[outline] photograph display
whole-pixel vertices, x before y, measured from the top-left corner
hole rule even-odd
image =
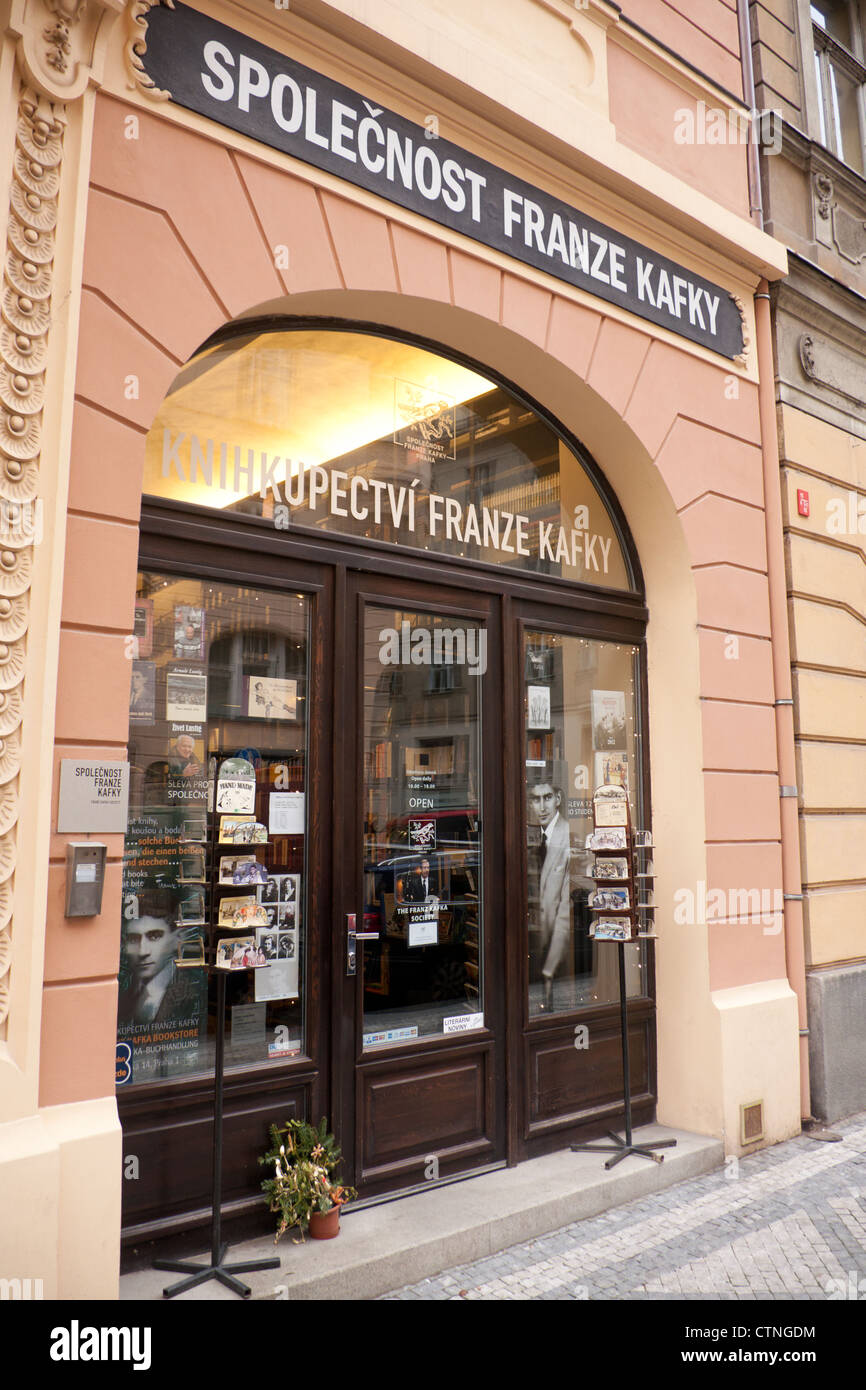
[[[131,676],[129,710],[130,724],[151,724],[155,722],[156,686],[156,667],[153,661],[133,660]]]
[[[282,930],[291,929],[300,925],[300,874],[271,874],[257,890],[257,899],[268,912],[270,924]]]
[[[299,950],[298,933],[294,930],[274,930],[267,928],[256,931],[256,943],[270,963],[271,969],[256,976],[255,995],[257,1002],[264,1002],[297,998],[299,993]]]
[[[205,656],[205,617],[203,608],[185,604],[174,607],[174,630],[173,653],[175,657],[203,660]]]
[[[187,778],[202,777],[204,773],[205,754],[203,738],[196,738],[188,733],[181,733],[169,747],[168,767],[170,776]]]
[[[246,714],[252,718],[274,720],[274,719],[295,720],[297,716],[297,680],[268,677],[246,677]]]
[[[188,722],[203,724],[207,718],[207,678],[203,671],[190,666],[167,667],[166,674],[166,719],[173,721]]]

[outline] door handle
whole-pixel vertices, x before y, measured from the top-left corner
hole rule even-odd
[[[356,941],[361,940],[378,940],[380,935],[378,931],[356,931],[357,913],[348,913],[346,917],[347,939],[346,976],[355,976],[357,972],[357,952]]]

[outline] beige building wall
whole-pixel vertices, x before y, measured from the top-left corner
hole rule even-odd
[[[866,443],[845,430],[785,404],[780,409],[795,701],[805,926],[808,968],[816,978],[839,979],[839,967],[866,966]],[[809,493],[809,517],[798,514],[798,489]],[[853,1053],[856,1031],[848,1040]]]
[[[9,452],[45,503],[45,540],[7,563],[19,588],[4,588],[5,550],[0,547],[0,598],[11,597],[17,624],[0,642],[16,651],[12,731],[21,728],[21,760],[0,766],[0,931],[5,1035],[0,1035],[0,1277],[43,1278],[46,1296],[113,1297],[117,1286],[121,1161],[113,1072],[122,836],[108,837],[109,869],[102,915],[79,927],[62,916],[66,837],[54,834],[59,757],[124,757],[129,667],[123,639],[131,627],[143,439],[178,366],[222,322],[264,307],[365,317],[451,343],[520,382],[587,442],[619,495],[645,565],[650,606],[650,705],[664,945],[659,947],[660,1119],[724,1137],[738,1150],[738,1105],[765,1097],[768,1141],[798,1130],[797,1005],[786,976],[784,937],[740,933],[738,925],[674,924],[670,904],[678,887],[779,887],[778,768],[771,730],[773,689],[752,293],[762,275],[782,273],[785,253],[750,222],[741,151],[722,163],[718,187],[691,187],[693,151],[665,144],[656,161],[646,132],[628,124],[624,92],[643,75],[665,107],[723,101],[738,72],[730,5],[706,0],[697,26],[666,4],[649,5],[640,23],[660,26],[657,43],[602,0],[583,6],[510,0],[512,50],[494,50],[469,7],[439,5],[435,24],[412,3],[379,8],[387,32],[372,30],[365,5],[307,4],[307,14],[202,6],[230,22],[420,120],[432,109],[450,123],[450,137],[566,197],[729,288],[743,300],[749,350],[733,365],[480,247],[151,97],[135,84],[128,42],[146,5],[94,0],[72,25],[71,54],[62,70],[51,64],[41,3],[0,2],[6,34],[0,54],[0,218],[30,206],[44,268],[27,296],[24,242],[6,265],[16,295],[39,302],[39,367],[22,373],[45,386],[45,406],[26,411],[29,451]],[[51,163],[17,155],[45,119],[56,158],[43,195],[25,186]],[[527,34],[538,36],[529,67],[545,79],[518,85]],[[706,80],[669,51],[688,40]],[[271,249],[291,236],[291,269],[278,270]],[[450,46],[436,40],[443,16],[455,27]],[[728,636],[738,637],[740,659],[727,660]],[[123,131],[128,115],[140,122],[134,142]],[[231,218],[200,215],[215,206],[234,210]],[[23,477],[8,467],[0,492]]]

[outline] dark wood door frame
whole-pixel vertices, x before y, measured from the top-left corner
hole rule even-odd
[[[646,611],[640,598],[471,564],[453,565],[385,547],[308,534],[280,535],[256,518],[204,514],[178,504],[147,502],[142,518],[141,567],[224,582],[309,592],[314,598],[310,658],[311,703],[309,781],[311,794],[310,893],[321,916],[322,930],[308,945],[307,1056],[285,1064],[265,1062],[227,1078],[240,1113],[256,1110],[255,1095],[290,1098],[313,1119],[359,1112],[359,984],[351,1012],[346,1007],[344,912],[356,910],[363,840],[358,799],[346,793],[361,777],[359,722],[339,713],[358,708],[360,644],[358,640],[360,604],[370,601],[485,618],[490,627],[488,683],[502,698],[487,698],[483,731],[485,885],[487,918],[501,931],[504,950],[491,953],[492,930],[485,932],[485,1023],[495,1022],[482,1041],[490,1054],[481,1080],[483,1107],[495,1110],[493,1151],[510,1163],[568,1141],[555,1121],[527,1137],[529,1103],[526,1040],[530,1032],[571,1025],[571,1015],[548,1025],[526,1019],[525,895],[526,853],[523,813],[523,720],[520,650],[522,628],[529,625],[585,637],[644,644]],[[154,1132],[169,1101],[178,1125],[187,1094],[201,1130],[204,1079],[198,1077],[146,1087],[147,1095],[123,1094],[118,1098],[125,1126]],[[636,1027],[645,1028],[649,1074],[643,1112],[652,1108],[655,1088],[654,1005],[639,1000],[629,1007]],[[394,1070],[411,1068],[413,1058],[460,1057],[461,1043],[436,1037],[392,1054]],[[163,1219],[151,1208],[136,1227],[154,1234],[189,1219],[178,1213]],[[359,1137],[355,1123],[342,1137],[349,1160],[356,1161]],[[646,710],[646,665],[642,658],[638,693],[641,712]],[[649,782],[644,738],[641,745],[645,806],[649,809]],[[237,1209],[258,1210],[260,1198],[236,1196]],[[610,1116],[611,1104],[596,1107],[598,1126]],[[395,1186],[408,1181],[395,1171]],[[653,987],[651,950],[648,986]],[[593,1124],[588,1110],[581,1123]],[[642,714],[636,726],[646,732]]]
[[[496,939],[503,920],[505,885],[500,863],[503,840],[501,784],[502,723],[497,692],[502,685],[500,607],[495,595],[437,583],[439,576],[400,578],[358,570],[347,576],[343,599],[339,580],[334,593],[345,611],[343,657],[337,677],[344,716],[335,732],[334,769],[335,843],[349,847],[335,867],[335,901],[343,906],[335,913],[333,950],[335,1035],[334,1044],[334,1087],[340,1089],[346,1152],[351,1150],[356,1179],[363,1182],[363,1155],[366,1138],[363,1114],[371,1075],[383,1077],[390,1066],[396,1074],[414,1067],[450,1069],[471,1053],[487,1053],[482,1077],[485,1138],[462,1145],[467,1167],[506,1158],[506,1115],[504,1002],[505,990],[504,953]],[[481,734],[483,893],[483,977],[485,1029],[462,1038],[435,1036],[375,1054],[363,1054],[360,1023],[363,1007],[361,951],[357,977],[348,980],[345,973],[345,913],[361,911],[360,891],[363,880],[363,808],[360,797],[349,792],[362,786],[364,774],[360,698],[364,675],[363,628],[367,605],[399,608],[477,621],[487,628],[487,669],[480,688]],[[406,1161],[389,1164],[393,1178],[412,1184],[411,1165]],[[354,1077],[353,1094],[347,1093],[346,1077]],[[381,1188],[381,1175],[372,1184]]]

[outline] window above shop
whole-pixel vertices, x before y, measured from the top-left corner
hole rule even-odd
[[[860,174],[864,174],[864,147],[866,143],[866,52],[864,48],[863,7],[859,0],[821,0],[810,6],[813,34],[815,71],[818,94],[818,138],[830,151]]]
[[[251,330],[206,346],[177,375],[147,437],[144,494],[261,519],[283,533],[299,529],[392,544],[442,556],[504,566],[608,588],[634,590],[635,584],[615,519],[585,463],[531,406],[471,367],[414,344],[360,331],[284,327]]]

